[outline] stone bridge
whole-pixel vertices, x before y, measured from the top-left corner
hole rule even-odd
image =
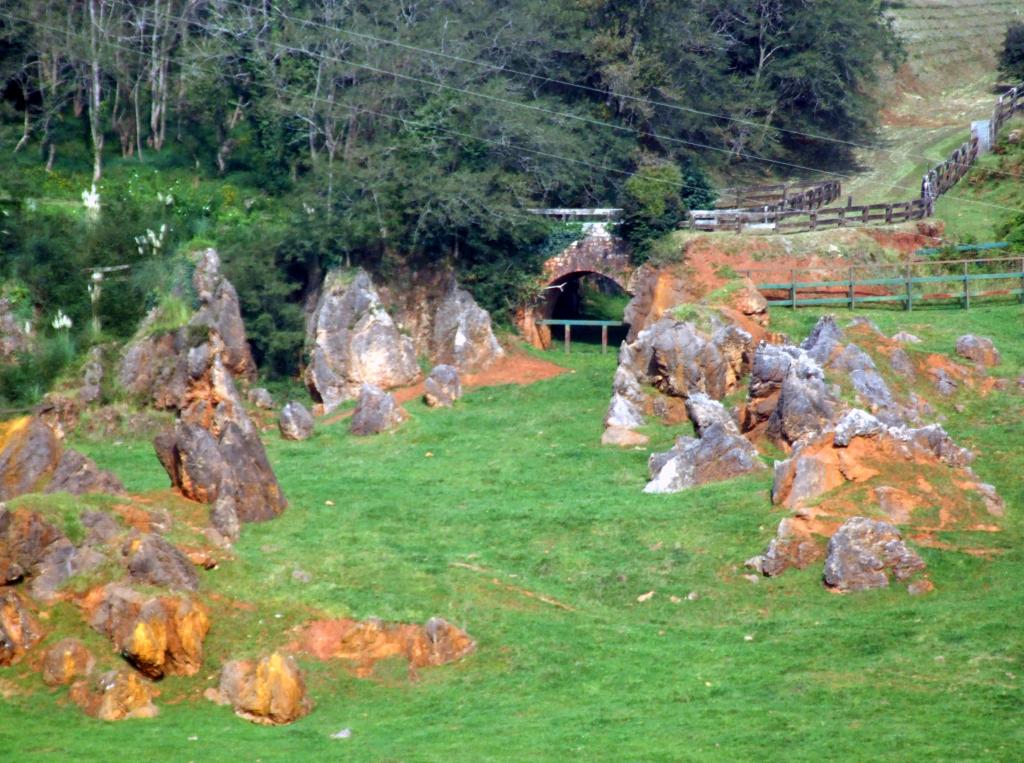
[[[538,324],[540,320],[551,318],[562,291],[567,283],[583,276],[594,274],[607,278],[628,294],[632,294],[632,279],[635,269],[630,260],[625,241],[608,233],[603,224],[591,222],[588,226],[586,237],[572,243],[562,252],[544,263],[542,279],[538,284],[538,299],[534,304],[520,310],[516,322],[521,332],[528,341],[539,347],[550,346],[551,334],[548,327]]]

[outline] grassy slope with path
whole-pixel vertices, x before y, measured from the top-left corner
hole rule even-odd
[[[1024,397],[1013,392],[958,400],[968,407],[962,416],[941,403],[952,436],[979,451],[978,473],[998,486],[1009,503],[1003,531],[987,541],[1005,551],[993,560],[922,548],[938,592],[912,599],[901,587],[846,597],[829,594],[819,584],[820,566],[753,584],[742,578],[742,560],[762,550],[780,517],[767,500],[771,477],[766,474],[668,496],[643,495],[647,451],[601,448],[598,442],[615,359],[580,347],[564,361],[575,372],[530,386],[475,389],[451,412],[409,403],[413,419],[396,434],[361,440],[348,435],[344,422],[323,428],[307,443],[286,443],[268,434],[268,452],[293,505],[278,521],[246,527],[234,561],[203,574],[205,595],[218,594],[203,677],[215,675],[222,659],[283,644],[291,628],[316,612],[421,622],[436,614],[466,628],[479,642],[478,651],[459,664],[425,670],[411,683],[402,669],[385,667],[375,680],[358,680],[339,668],[304,660],[317,710],[288,728],[258,728],[207,702],[183,678],[164,681],[159,720],[105,724],[91,720],[67,702],[65,690],[44,691],[36,676],[5,670],[0,749],[18,751],[18,760],[107,760],[115,756],[153,760],[298,760],[341,756],[353,760],[693,759],[732,760],[785,754],[788,759],[1019,759],[1024,743],[1019,717],[1022,637],[1013,613],[1021,611]],[[952,311],[863,311],[889,332],[902,328],[921,335],[926,349],[949,351],[956,335],[969,330],[995,337],[1005,356],[1001,374],[1018,375],[1024,367],[1020,306]],[[148,442],[130,440],[121,445],[81,443],[104,466],[115,468],[133,492],[159,490],[167,484]],[[775,327],[801,337],[820,313],[778,310]],[[255,600],[256,612],[231,612],[224,599]],[[653,447],[667,447],[675,431],[655,425]],[[525,596],[515,586],[572,606],[571,612]],[[308,585],[291,578],[296,566],[313,575]],[[345,726],[354,732],[345,742],[328,737]]]

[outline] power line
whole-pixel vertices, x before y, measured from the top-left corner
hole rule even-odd
[[[869,151],[879,151],[893,155],[906,156],[932,162],[937,161],[922,154],[902,153],[894,150],[813,133],[809,133],[702,110],[663,101],[603,89],[559,79],[548,75],[540,75],[486,62],[459,56],[434,49],[421,47],[311,20],[295,18],[282,10],[272,2],[271,7],[281,18],[308,27],[314,27],[416,52],[476,66],[496,72],[529,78],[545,84],[554,84],[592,93],[703,116],[762,129],[767,128],[778,132],[851,147]],[[995,175],[1014,176],[1009,172],[993,171]],[[225,0],[230,5],[241,7],[239,3]]]
[[[737,153],[727,149],[660,135],[626,126],[519,102],[451,85],[441,82],[399,73],[382,68],[271,41],[265,42],[285,52],[303,54],[322,61],[329,60],[367,70],[382,75],[461,93],[466,95],[563,118],[632,133],[642,136],[675,142],[693,147],[731,154]],[[746,153],[739,152],[739,155],[756,160],[847,180],[856,179],[856,176],[837,172],[812,168]],[[1022,210],[982,201],[946,194],[947,197],[966,203],[1013,212],[1018,212]],[[461,133],[403,119],[404,122],[447,132],[460,136],[484,142],[494,142]],[[880,187],[902,189],[919,195],[920,189],[874,181],[865,181]],[[558,156],[559,155],[543,153],[549,158],[555,158],[600,169],[602,166]],[[315,101],[348,108],[347,105],[304,94],[299,97],[310,97]],[[12,17],[55,31],[61,31],[43,24],[12,15]],[[105,44],[141,55],[139,51],[109,42]],[[683,188],[699,188],[692,185],[671,183],[667,180],[661,182]],[[636,174],[604,167],[603,170],[631,176]],[[178,16],[169,15],[168,17],[178,21],[189,23],[189,19]],[[278,91],[295,95],[284,88],[274,85]],[[383,116],[390,116],[377,112],[368,112]],[[230,33],[228,29],[221,30]],[[205,70],[192,66],[198,70]]]

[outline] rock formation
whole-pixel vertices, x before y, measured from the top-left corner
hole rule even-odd
[[[454,366],[442,364],[434,367],[426,379],[424,387],[424,400],[429,407],[450,407],[463,395],[458,371]]]
[[[925,564],[918,555],[906,546],[898,530],[891,524],[858,516],[848,519],[829,540],[824,568],[824,581],[827,586],[842,591],[859,591],[889,586],[889,572],[899,581],[905,581],[925,568]]]
[[[644,488],[644,493],[666,493],[675,492],[711,482],[721,481],[766,468],[750,441],[738,434],[735,425],[716,422],[705,428],[699,438],[679,437],[675,446],[667,452],[653,454],[649,460],[650,481]]]
[[[13,664],[21,659],[27,651],[33,648],[43,638],[43,632],[38,622],[29,610],[26,603],[17,591],[0,589],[0,667]]]
[[[256,661],[229,661],[222,667],[218,689],[208,691],[206,696],[219,704],[230,704],[239,716],[254,723],[266,725],[281,725],[290,723],[309,713],[314,705],[306,694],[304,678],[294,659],[277,651]]]
[[[217,350],[224,368],[236,377],[250,380],[255,377],[256,368],[247,342],[237,294],[233,286],[220,272],[220,261],[216,250],[207,249],[190,255],[194,260],[192,283],[198,302],[198,308],[186,325],[171,331],[159,332],[155,329],[161,318],[158,308],[154,308],[142,323],[134,339],[125,350],[118,372],[118,381],[125,390],[161,409],[177,410],[184,407],[189,385],[188,352],[214,335],[218,337]],[[180,294],[183,300],[190,295]]]
[[[48,686],[69,685],[79,678],[86,677],[92,673],[96,660],[83,643],[75,638],[65,638],[55,644],[46,651],[43,659],[42,676],[43,680]]]
[[[981,367],[990,367],[998,365],[1001,361],[1000,354],[990,339],[968,334],[959,337],[956,342],[955,349],[958,355],[974,362]]]
[[[268,460],[258,431],[245,411],[230,374],[224,366],[215,334],[211,341],[192,349],[188,355],[188,385],[183,408],[173,430],[165,431],[154,442],[158,457],[174,485],[185,497],[199,502],[215,504],[220,496],[231,496],[238,519],[245,522],[269,520],[281,513],[287,504]]]
[[[409,416],[396,402],[394,396],[376,387],[367,384],[362,387],[352,418],[350,428],[353,434],[363,436],[377,434],[396,428]]]
[[[300,441],[305,440],[312,436],[314,428],[314,420],[312,415],[300,402],[291,401],[282,408],[279,420],[279,430],[282,437],[287,440]]]
[[[357,395],[363,384],[371,384],[383,388],[391,388],[411,384],[419,378],[420,372],[412,339],[402,335],[380,299],[368,274],[360,269],[351,280],[345,272],[333,271],[328,274],[320,299],[311,319],[308,333],[311,344],[311,355],[305,378],[307,386],[314,399],[322,405],[325,413]]]
[[[432,363],[453,366],[457,371],[468,372],[484,369],[505,353],[493,333],[490,316],[486,311],[479,307],[469,292],[457,287],[453,281],[447,293],[438,305],[433,318],[433,327],[429,353]]]
[[[273,410],[275,406],[273,398],[268,390],[261,387],[249,389],[247,397],[249,402],[257,408],[264,410]]]
[[[158,715],[158,708],[153,704],[153,700],[158,693],[154,686],[129,668],[116,671],[109,671],[90,681],[80,681],[73,686],[70,693],[71,699],[89,715],[103,721],[115,721],[133,718],[151,718]]]

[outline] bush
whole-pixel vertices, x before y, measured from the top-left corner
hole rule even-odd
[[[1011,79],[1016,83],[1024,80],[1024,22],[1015,22],[1008,27],[999,61],[999,69],[1001,74]]]

